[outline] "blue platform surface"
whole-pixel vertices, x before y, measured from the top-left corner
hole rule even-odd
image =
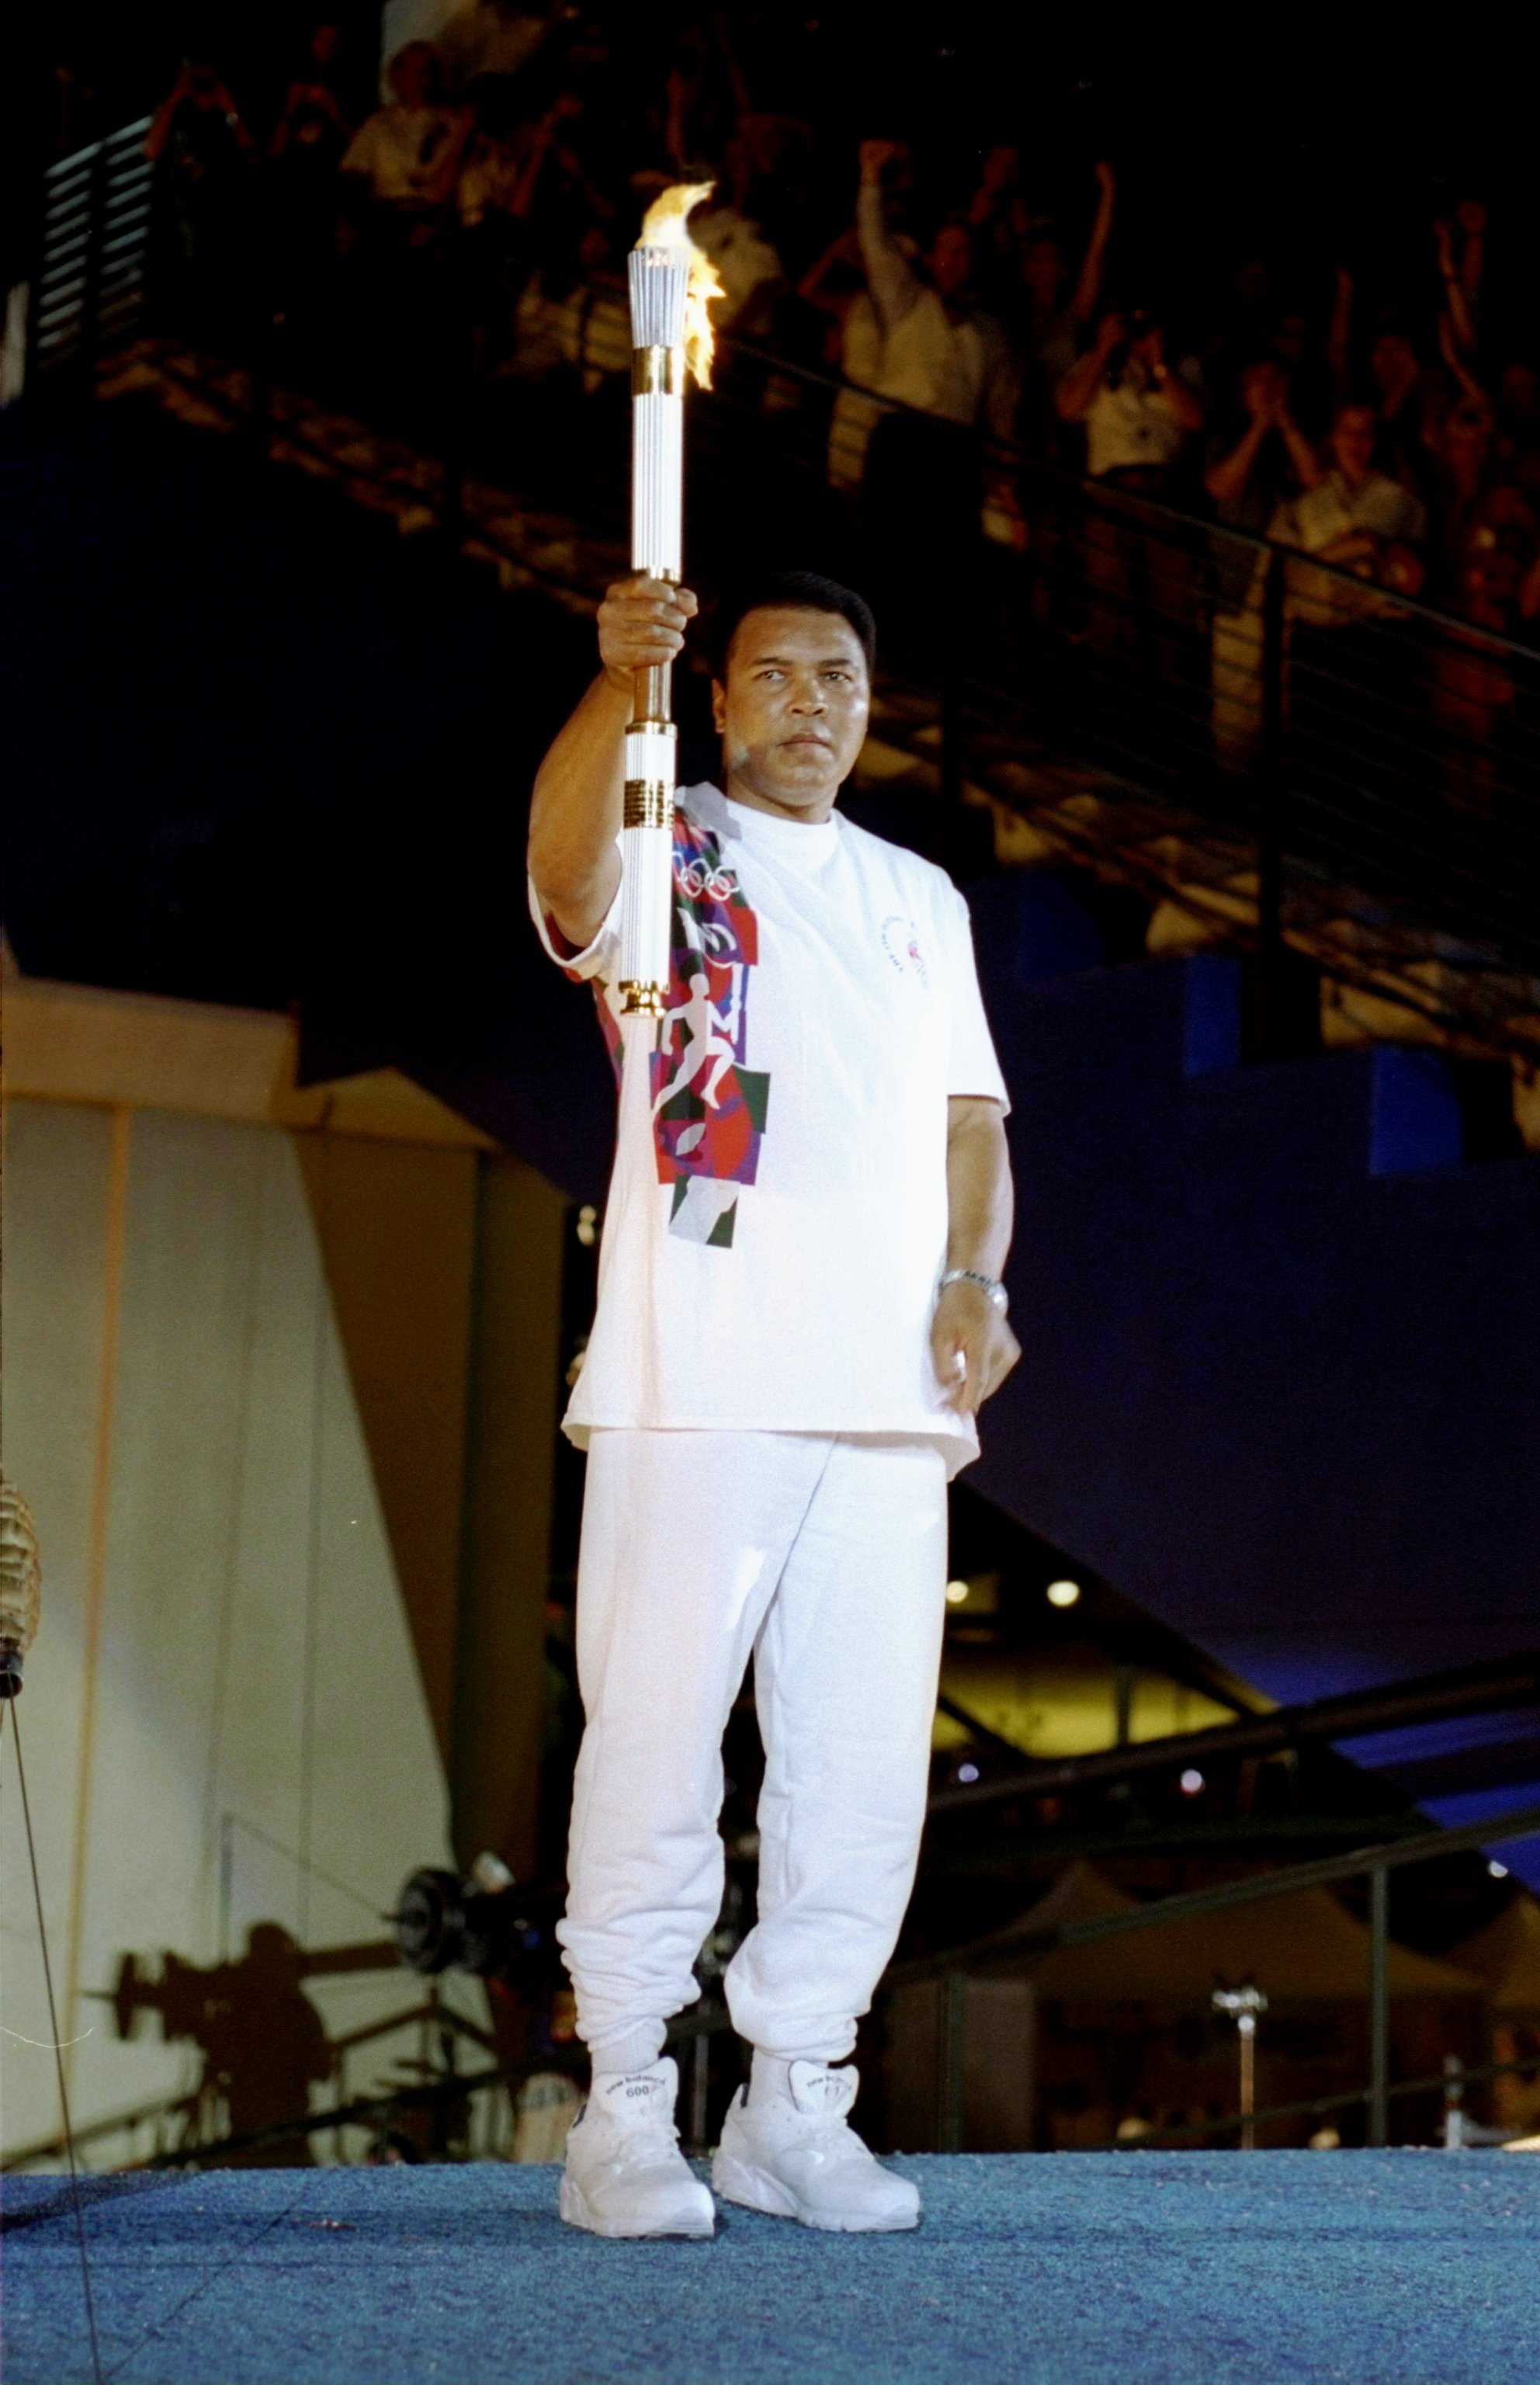
[[[914,2235],[842,2238],[728,2209],[714,2242],[605,2243],[564,2228],[554,2216],[554,2169],[496,2166],[126,2176],[87,2181],[89,2234],[105,2373],[130,2385],[611,2385],[654,2379],[667,2385],[1275,2385],[1343,2379],[1354,2385],[1536,2385],[1540,2370],[1540,2159],[1487,2153],[1395,2152],[915,2157],[896,2165],[921,2182],[927,2216]],[[70,2385],[90,2376],[72,2216],[64,2181],[34,2177],[5,2180],[4,2305],[6,2385]]]

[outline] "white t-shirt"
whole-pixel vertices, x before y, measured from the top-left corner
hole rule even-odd
[[[366,119],[354,137],[342,160],[342,169],[368,176],[376,201],[395,204],[423,199],[432,188],[447,145],[456,127],[453,111],[437,106],[412,109],[398,104],[380,108]]]
[[[1317,554],[1358,529],[1387,541],[1419,542],[1426,532],[1426,511],[1419,500],[1400,484],[1382,473],[1371,471],[1355,490],[1337,469],[1327,472],[1319,483],[1279,508],[1269,535]]]
[[[659,1051],[622,1054],[618,1008],[619,900],[585,952],[564,955],[530,889],[531,908],[547,950],[574,979],[591,980],[621,1080],[617,1145],[602,1246],[597,1317],[565,1427],[580,1446],[595,1428],[709,1428],[917,1435],[943,1445],[952,1473],[978,1451],[974,1425],[942,1405],[928,1338],[948,1235],[946,1155],[950,1095],[1008,1100],[980,998],[966,905],[943,870],[840,818],[814,826],[748,809],[701,785],[677,796],[671,993]]]
[[[1103,380],[1085,414],[1087,475],[1096,479],[1114,470],[1146,467],[1161,468],[1175,461],[1189,434],[1178,418],[1163,388],[1128,370],[1115,387]],[[1186,360],[1174,368],[1190,384],[1197,377]]]

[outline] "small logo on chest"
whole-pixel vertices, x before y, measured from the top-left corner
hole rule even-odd
[[[892,966],[903,976],[914,978],[925,990],[928,991],[928,967],[914,924],[911,919],[900,915],[889,915],[882,923],[881,937],[884,949]]]

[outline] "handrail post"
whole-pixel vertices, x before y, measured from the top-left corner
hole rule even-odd
[[[1371,1871],[1370,2091],[1369,2114],[1369,2143],[1377,2148],[1388,2143],[1388,2065],[1389,2061],[1388,1951],[1389,1872],[1382,1865]]]
[[[1285,982],[1286,950],[1284,930],[1285,838],[1283,770],[1285,559],[1279,547],[1270,549],[1263,573],[1258,847],[1258,1002],[1260,1055],[1269,1058],[1282,1056],[1286,1037],[1287,995]]]
[[[1464,2142],[1463,2108],[1465,2076],[1463,2061],[1458,2054],[1446,2054],[1444,2065],[1444,2146],[1446,2150],[1460,2150]]]
[[[702,2029],[697,2033],[692,2052],[690,2102],[690,2142],[697,2154],[706,2151],[710,2087],[710,2040],[707,2032]]]
[[[962,2150],[966,1975],[958,1969],[947,1972],[939,1984],[938,2020],[938,2151],[953,2154]]]

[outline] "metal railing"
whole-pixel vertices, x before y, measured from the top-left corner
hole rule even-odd
[[[29,324],[30,372],[89,387],[98,365],[137,332],[143,311],[152,212],[153,169],[143,149],[151,120],[147,116],[57,161],[46,170],[40,220],[40,245]]]
[[[1390,1870],[1540,1835],[1540,1805],[1532,1805],[1459,1829],[1436,1830],[1156,1900],[1142,1905],[1028,1931],[1006,1929],[959,1948],[912,1960],[889,1969],[887,1988],[931,1980],[939,1982],[938,2066],[939,2151],[961,2151],[962,2136],[967,1977],[1022,1969],[1054,1951],[1176,1923],[1249,1904],[1367,1877],[1370,1883],[1370,1960],[1368,1983],[1371,2076],[1367,2088],[1342,2099],[1344,2104],[1367,2104],[1371,2146],[1388,2142],[1389,2079],[1389,1878]],[[1221,2133],[1234,2124],[1226,2119],[1193,2130],[1194,2134]]]

